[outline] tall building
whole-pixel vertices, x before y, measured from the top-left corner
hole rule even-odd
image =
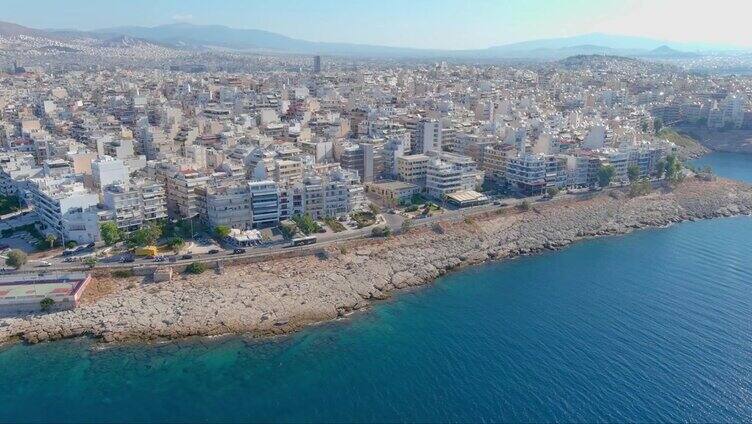
[[[321,72],[322,68],[321,60],[321,56],[320,55],[316,55],[313,59],[313,72],[317,74]]]
[[[430,151],[434,151],[438,152],[442,150],[442,129],[440,121],[433,119],[422,119],[416,124],[415,135],[413,145],[413,153],[416,154],[426,153]]]
[[[269,180],[264,181],[253,181],[248,184],[251,213],[251,226],[254,228],[262,228],[275,226],[279,224],[280,218],[280,191],[276,182]],[[285,199],[286,205],[288,199]]]
[[[128,170],[123,161],[109,156],[102,156],[102,157],[92,162],[91,165],[92,175],[95,186],[101,189],[109,185],[120,182],[125,184],[128,180]]]
[[[74,241],[80,244],[98,241],[99,237],[98,221],[96,209],[99,200],[98,195],[87,190],[78,176],[70,174],[59,178],[52,178],[48,177],[31,179],[29,184],[30,200],[35,212],[41,221],[44,233],[53,234],[63,243]]]
[[[161,184],[149,180],[131,181],[127,184],[121,183],[110,185],[103,189],[103,203],[107,208],[118,228],[124,230],[136,230],[146,222],[167,218],[165,191]]]

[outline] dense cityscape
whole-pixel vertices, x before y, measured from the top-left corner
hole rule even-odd
[[[135,0],[5,0],[0,15],[0,385],[0,422],[290,422],[489,422],[493,423],[746,422],[752,415],[752,369],[749,319],[752,308],[752,38],[745,21],[751,6],[740,0],[718,0],[711,6],[678,0],[573,1],[529,0],[482,1],[450,0],[411,1]]]
[[[736,77],[696,75],[672,64],[603,56],[578,56],[552,62],[510,66],[438,62],[408,63],[305,56],[243,56],[241,67],[250,71],[222,71],[185,63],[160,67],[78,66],[55,62],[60,49],[45,57],[53,63],[30,65],[14,60],[2,74],[0,188],[4,206],[3,245],[15,268],[103,266],[137,262],[194,262],[194,255],[234,255],[272,252],[295,246],[401,232],[424,220],[450,219],[481,211],[600,188],[626,186],[638,191],[651,181],[682,177],[680,161],[703,153],[703,147],[671,129],[681,126],[711,131],[752,129],[748,80]],[[155,51],[124,39],[125,50],[152,58]],[[30,37],[16,38],[28,47]],[[215,61],[235,56],[212,55]]]

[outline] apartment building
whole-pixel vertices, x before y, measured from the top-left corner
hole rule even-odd
[[[426,181],[426,174],[429,162],[429,156],[422,154],[418,154],[414,155],[399,156],[396,160],[397,164],[397,175],[400,180],[416,185],[420,187],[425,187]]]
[[[283,210],[285,211],[284,215],[286,219],[292,216],[288,208],[289,204],[295,200],[286,197],[283,206],[282,197],[277,182],[269,180],[263,181],[253,181],[248,183],[249,197],[249,202],[251,214],[251,228],[263,228],[276,226],[280,222]],[[298,202],[302,201],[298,198]]]
[[[103,203],[109,212],[111,218],[120,230],[129,231],[140,228],[144,223],[167,218],[165,189],[162,184],[151,180],[140,179],[138,180],[131,180],[127,183],[118,183],[107,186],[103,189]]]
[[[416,124],[415,130],[412,142],[413,152],[415,154],[424,154],[430,151],[442,151],[442,126],[440,121],[435,119],[421,119]]]
[[[25,153],[15,152],[5,152],[0,155],[0,195],[9,196],[18,195],[22,198],[27,189],[29,179],[41,177],[43,173],[43,169],[37,166],[33,155]]]
[[[29,194],[29,200],[39,218],[43,232],[54,234],[62,242],[74,241],[78,243],[88,243],[97,241],[99,237],[98,222],[96,206],[99,200],[98,195],[85,188],[79,175],[67,175],[59,178],[47,177],[31,179],[28,186]]]
[[[128,169],[123,161],[109,156],[103,156],[91,162],[91,168],[92,176],[95,186],[100,189],[115,183],[126,183],[128,180]]]
[[[215,185],[211,184],[206,186],[196,188],[201,219],[211,228],[215,228],[219,226],[225,226],[237,229],[251,229],[253,224],[251,191],[247,184]]]

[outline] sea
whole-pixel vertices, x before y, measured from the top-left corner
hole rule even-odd
[[[440,278],[435,284],[395,296],[347,319],[308,328],[293,335],[263,340],[240,337],[202,338],[155,344],[104,345],[85,339],[6,347],[0,350],[0,422],[576,422],[736,422],[752,420],[752,217],[737,217],[694,222],[581,242],[560,251],[463,269]],[[717,174],[752,182],[752,156],[712,153],[696,163],[711,166]]]

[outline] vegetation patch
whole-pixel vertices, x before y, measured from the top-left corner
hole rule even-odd
[[[292,219],[295,223],[298,228],[303,234],[308,235],[315,233],[320,233],[325,231],[311,216],[310,214],[305,214],[301,215],[295,215]]]
[[[376,217],[374,213],[361,211],[362,212],[355,212],[351,214],[352,219],[356,221],[358,228],[364,228],[373,225],[376,221]]]
[[[336,233],[347,230],[346,229],[346,227],[341,223],[335,219],[328,217],[330,218],[325,218],[324,221],[329,228],[334,232]]]
[[[0,195],[0,215],[3,215],[11,213],[16,212],[21,209],[20,202],[17,196],[4,196]]]
[[[199,262],[193,262],[186,267],[186,272],[197,275],[201,274],[207,270],[207,266],[203,263]]]
[[[374,227],[371,232],[372,236],[375,237],[386,237],[390,235],[391,231],[389,227],[387,226],[382,226],[384,227],[378,226],[380,227]]]
[[[111,275],[115,278],[128,278],[133,276],[134,275],[132,270],[130,269],[125,269],[123,270],[114,270]]]

